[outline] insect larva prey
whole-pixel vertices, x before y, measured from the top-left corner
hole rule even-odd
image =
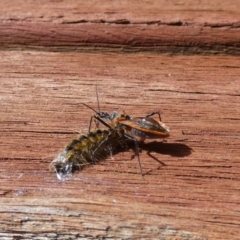
[[[127,147],[127,141],[130,140],[118,131],[114,129],[110,129],[102,130],[99,129],[95,131],[92,131],[85,135],[82,135],[75,139],[69,144],[65,148],[51,163],[51,169],[55,169],[58,179],[62,179],[66,176],[70,174],[77,169],[81,169],[87,165],[94,164],[108,156],[113,154],[115,150],[125,148]]]

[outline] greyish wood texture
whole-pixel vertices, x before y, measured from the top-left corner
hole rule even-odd
[[[239,152],[240,134],[240,77],[239,57],[234,55],[239,54],[239,5],[236,1],[143,1],[137,4],[113,1],[78,3],[74,1],[0,1],[0,41],[1,45],[0,100],[0,239],[195,239],[240,239],[240,156]],[[108,112],[124,111],[132,116],[144,116],[152,111],[159,110],[163,121],[170,127],[171,135],[166,142],[149,140],[142,144],[140,156],[145,179],[140,176],[137,159],[132,150],[121,152],[97,164],[75,172],[69,180],[60,182],[48,168],[52,160],[69,142],[79,134],[87,132],[92,111],[81,104],[85,103],[97,109],[95,87],[97,83],[101,109]],[[184,54],[198,53],[203,55],[179,55]],[[211,52],[219,55],[211,57]],[[133,52],[126,55],[125,50]],[[169,53],[164,55],[159,52]]]

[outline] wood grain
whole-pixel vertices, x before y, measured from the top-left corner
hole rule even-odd
[[[1,134],[0,149],[0,181],[0,238],[7,239],[15,238],[32,239],[39,237],[50,239],[88,238],[93,239],[105,238],[114,239],[154,239],[239,239],[240,230],[239,206],[240,188],[239,177],[240,167],[239,144],[240,133],[239,122],[240,83],[239,79],[240,71],[238,57],[190,56],[167,56],[148,54],[62,53],[26,51],[1,51],[1,61],[0,84],[1,98],[0,130]],[[163,121],[171,128],[171,135],[166,143],[150,141],[141,146],[141,158],[145,179],[141,179],[136,158],[131,150],[116,155],[98,164],[74,173],[70,180],[62,182],[48,168],[51,161],[78,132],[86,132],[92,112],[81,104],[86,103],[93,107],[97,107],[95,91],[96,83],[98,86],[101,109],[107,112],[124,110],[133,116],[142,116],[154,110],[160,110]],[[158,163],[154,158],[158,158],[163,164]]]
[[[142,1],[138,3],[126,1],[102,1],[101,4],[93,0],[77,2],[73,0],[51,1],[42,0],[37,2],[31,0],[25,1],[15,0],[13,4],[9,4],[8,1],[2,0],[0,4],[0,49],[29,49],[49,51],[120,51],[132,52],[147,51],[162,53],[185,54],[224,54],[239,55],[240,51],[240,43],[239,45],[240,33],[239,29],[240,23],[240,2],[233,0],[224,1],[220,0],[208,1],[205,0],[195,1],[188,0],[182,1],[175,0],[171,1],[164,0],[158,1]]]
[[[0,99],[0,239],[199,239],[239,239],[240,233],[240,156],[239,152],[240,134],[240,85],[239,50],[240,2],[233,0],[196,1],[184,0],[141,1],[137,3],[133,1],[82,1],[64,0],[58,1],[0,0]],[[137,160],[132,150],[121,152],[97,164],[76,172],[66,181],[59,181],[54,173],[49,170],[49,165],[54,157],[77,135],[87,132],[92,111],[81,103],[97,108],[95,89],[96,83],[98,87],[101,109],[108,112],[115,110],[119,112],[125,111],[132,116],[144,116],[152,111],[159,110],[163,121],[170,127],[171,135],[166,141],[148,141],[141,145],[140,156],[145,179],[140,176]]]

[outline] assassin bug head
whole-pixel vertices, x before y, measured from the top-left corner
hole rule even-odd
[[[89,129],[89,133],[91,130],[92,120],[95,119],[97,128],[99,124],[99,122],[100,122],[107,127],[111,129],[112,128],[109,124],[102,120],[102,119],[106,119],[110,121],[111,123],[112,119],[112,115],[107,113],[108,112],[100,112],[102,111],[97,112],[96,110],[84,103],[82,104],[84,105],[95,112],[97,114],[93,116],[90,118]]]

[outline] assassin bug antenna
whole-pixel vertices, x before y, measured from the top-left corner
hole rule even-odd
[[[97,84],[96,87],[96,94],[98,106],[98,111],[97,111],[88,105],[84,103],[81,103],[84,105],[95,112],[99,117],[103,119],[107,119],[111,120],[115,117],[116,113],[114,111],[111,115],[106,112],[104,112],[100,111],[100,106],[98,94]],[[89,127],[89,132],[91,131],[92,119],[93,121],[94,116],[92,116],[90,120]],[[97,120],[99,121],[97,121],[96,122],[96,126],[98,129],[99,125],[99,122],[101,122],[101,123],[103,122],[95,118]]]
[[[97,100],[98,108],[98,112],[100,112],[100,106],[98,94],[97,83],[96,86],[96,90],[95,88]],[[99,127],[99,123],[97,120],[96,125],[97,129]]]
[[[96,94],[98,106],[98,112],[100,112],[100,106],[98,94],[97,85],[96,86]]]

